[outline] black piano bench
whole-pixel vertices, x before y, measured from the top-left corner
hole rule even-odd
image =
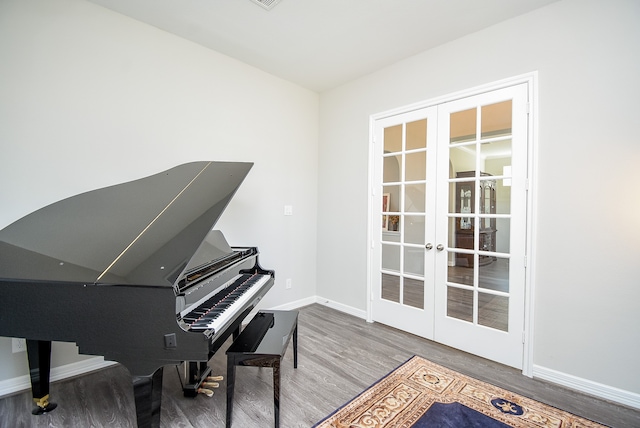
[[[291,338],[293,335],[294,368],[297,368],[297,327],[298,311],[280,311],[271,310],[259,312],[245,328],[227,350],[227,392],[226,427],[230,428],[231,424],[233,405],[235,376],[236,366],[273,367],[274,414],[275,428],[279,428],[280,375],[280,365]]]

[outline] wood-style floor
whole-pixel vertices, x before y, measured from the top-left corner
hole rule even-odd
[[[294,370],[291,343],[283,361],[280,419],[282,427],[310,427],[412,356],[420,355],[436,363],[615,428],[640,427],[640,411],[608,402],[541,381],[525,377],[518,371],[376,323],[370,324],[358,318],[318,305],[301,308],[299,318],[299,355],[298,368]],[[118,365],[86,375],[53,383],[51,387],[52,401],[58,402],[58,408],[47,415],[31,416],[32,402],[28,391],[0,399],[0,427],[136,427],[132,388],[127,370]],[[225,380],[212,398],[199,396],[194,399],[183,397],[176,371],[173,367],[166,367],[164,373],[161,427],[225,427]],[[267,368],[238,367],[237,372],[233,424],[235,428],[273,427],[272,371]],[[215,374],[226,374],[226,357],[222,349],[212,358],[211,365]]]

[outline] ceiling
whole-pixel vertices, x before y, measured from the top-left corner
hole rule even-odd
[[[88,0],[94,3],[187,39],[314,91],[321,92],[338,86],[418,53],[559,0],[282,0],[269,11],[250,0]]]

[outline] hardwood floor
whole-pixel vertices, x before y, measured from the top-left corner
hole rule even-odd
[[[615,428],[640,427],[640,411],[611,403],[548,383],[522,376],[519,371],[470,355],[376,323],[371,323],[317,304],[300,309],[299,320],[298,368],[293,370],[293,353],[290,348],[284,358],[281,374],[282,383],[280,417],[282,427],[310,427],[412,356],[416,354],[463,373]],[[132,388],[128,372],[120,365],[55,383],[51,387],[52,401],[58,402],[58,408],[48,415],[31,416],[32,404],[29,391],[0,398],[0,427],[136,427]],[[213,397],[183,398],[175,367],[165,367],[161,419],[161,427],[225,427],[225,380]],[[233,425],[237,428],[266,427],[273,426],[272,372],[266,368],[238,367],[237,372]],[[221,349],[210,362],[215,374],[226,374],[226,356]]]

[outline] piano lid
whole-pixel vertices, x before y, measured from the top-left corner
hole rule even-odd
[[[173,286],[224,210],[253,165],[239,162],[194,162],[181,165],[155,175],[73,196],[40,209],[18,220],[0,231],[0,279],[10,279],[53,282],[73,282],[162,286]]]

